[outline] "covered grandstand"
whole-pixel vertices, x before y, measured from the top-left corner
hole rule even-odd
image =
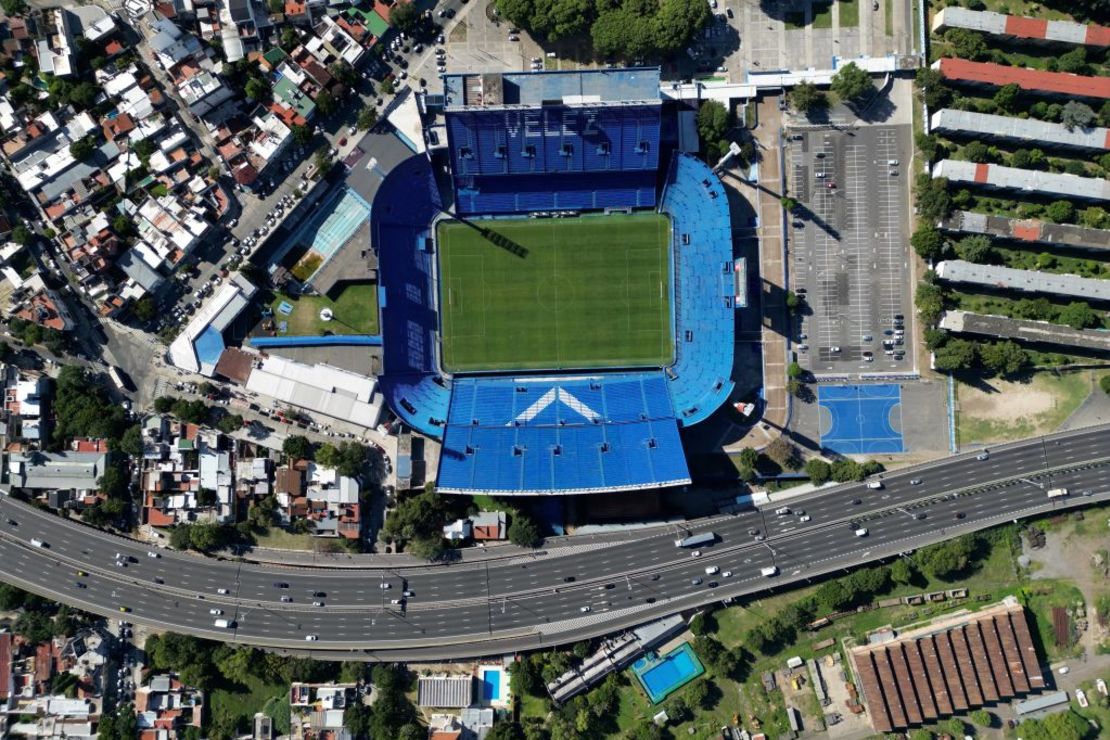
[[[437,482],[440,492],[507,494],[576,494],[641,489],[690,483],[676,421],[661,372],[576,376],[455,379]]]
[[[736,290],[728,201],[718,178],[704,162],[687,154],[675,154],[660,209],[671,217],[675,270],[675,309],[676,319],[675,362],[666,371],[673,408],[683,425],[688,426],[706,419],[726,401],[734,386],[732,375]]]
[[[498,73],[445,75],[445,114],[457,212],[466,215],[654,206],[659,162],[661,107],[658,68],[570,72]]]
[[[724,404],[732,391],[736,279],[728,201],[719,179],[706,164],[691,156],[677,153],[671,160],[658,210],[669,217],[673,291],[674,362],[659,369],[527,374],[519,369],[480,375],[445,372],[438,356],[440,308],[437,304],[434,224],[442,209],[429,159],[414,156],[388,175],[377,193],[371,215],[373,242],[379,253],[383,356],[382,393],[401,421],[423,434],[443,440],[436,488],[444,493],[512,495],[579,494],[646,489],[690,483],[679,430],[707,419]],[[659,174],[659,71],[636,69],[579,73],[452,75],[445,77],[449,148],[457,215],[493,216],[547,210],[598,210],[656,205]]]

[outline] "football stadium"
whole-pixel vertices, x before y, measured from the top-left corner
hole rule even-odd
[[[443,493],[511,495],[584,494],[675,486],[691,482],[679,430],[708,419],[730,396],[737,287],[727,198],[715,173],[701,159],[676,151],[664,115],[657,69],[445,75],[443,104],[446,144],[429,155],[414,156],[384,176],[371,213],[372,239],[379,256],[383,360],[381,386],[397,418],[420,433],[443,440],[436,486]]]

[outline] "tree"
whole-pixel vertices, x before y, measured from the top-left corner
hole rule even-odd
[[[1096,114],[1089,106],[1084,103],[1075,100],[1071,100],[1063,106],[1061,114],[1061,122],[1069,131],[1075,128],[1086,128],[1092,125],[1096,120]]]
[[[203,552],[209,552],[225,545],[227,540],[226,530],[220,525],[202,522],[190,526],[189,531],[191,548]]]
[[[1073,711],[1069,710],[1048,715],[1042,720],[1027,720],[1020,723],[1018,731],[1024,740],[1083,740],[1093,735],[1093,729],[1084,718]]]
[[[314,136],[314,131],[312,127],[308,125],[294,125],[291,129],[294,141],[301,146],[308,146],[311,142]]]
[[[1082,46],[1077,46],[1055,58],[1056,66],[1058,71],[1066,73],[1077,74],[1084,74],[1087,70],[1087,50]]]
[[[938,159],[943,148],[940,143],[936,135],[919,132],[915,138],[915,142],[918,149],[928,161],[932,162]]]
[[[939,71],[928,67],[921,67],[915,74],[915,85],[921,94],[924,104],[933,111],[945,107],[952,92],[944,85],[944,79]]]
[[[992,99],[996,107],[1002,111],[1008,113],[1013,113],[1017,112],[1021,89],[1016,83],[1010,83],[998,89]]]
[[[31,241],[33,234],[24,224],[18,224],[13,228],[11,237],[13,241],[23,246],[25,246]]]
[[[166,396],[155,398],[153,405],[156,412],[161,414],[165,414],[170,412],[175,402],[174,398]]]
[[[283,454],[288,458],[292,460],[305,459],[313,459],[312,443],[307,438],[302,435],[292,435],[283,440],[282,450]]]
[[[216,425],[218,429],[226,434],[230,434],[242,428],[244,421],[243,416],[236,414],[229,414],[220,418]]]
[[[129,478],[121,468],[117,465],[113,465],[105,468],[102,475],[97,482],[98,490],[108,496],[115,498],[120,498],[126,495],[129,487]]]
[[[804,471],[809,477],[811,482],[815,485],[822,485],[830,479],[831,475],[831,466],[826,462],[818,458],[811,458],[805,464]]]
[[[244,88],[245,95],[253,101],[258,102],[268,99],[271,95],[271,88],[269,84],[265,79],[255,76],[251,76],[247,81]]]
[[[268,0],[268,7],[271,14],[281,14],[284,10],[284,0]]]
[[[935,368],[942,371],[949,371],[966,369],[975,365],[978,354],[978,348],[974,342],[959,338],[952,338],[935,351]]]
[[[985,263],[990,262],[993,255],[993,251],[991,239],[984,235],[971,235],[958,241],[955,246],[957,255],[964,260],[976,263]]]
[[[111,223],[112,229],[117,234],[122,237],[131,236],[134,232],[134,225],[130,218],[122,214],[113,218]]]
[[[851,482],[857,482],[863,480],[865,476],[862,466],[852,460],[847,458],[835,460],[830,469],[832,479],[838,483]]]
[[[1104,375],[1100,378],[1099,383],[1100,387],[1105,393],[1110,394],[1110,375]]]
[[[253,674],[253,668],[259,658],[259,651],[254,648],[244,646],[236,648],[226,645],[222,645],[216,651],[213,657],[216,668],[223,677],[231,682],[245,685]]]
[[[1060,309],[1057,317],[1058,321],[1075,329],[1083,329],[1098,326],[1101,322],[1099,316],[1090,306],[1087,302],[1075,301]]]
[[[26,11],[26,3],[22,0],[0,0],[0,6],[8,17],[13,17],[21,15]]]
[[[979,356],[984,366],[993,371],[1005,375],[1011,375],[1016,373],[1029,363],[1028,353],[1015,342],[1009,340],[982,345],[979,349]]]
[[[916,564],[936,578],[943,580],[950,580],[960,575],[969,565],[974,546],[974,540],[966,536],[920,549],[914,556]]]
[[[859,102],[875,90],[869,74],[853,62],[849,62],[838,70],[831,80],[831,90],[843,100],[850,102]]]
[[[314,162],[319,173],[322,174],[330,170],[333,164],[333,159],[329,146],[325,143],[316,150],[314,157]]]
[[[329,117],[338,109],[338,101],[332,93],[327,90],[322,90],[317,95],[315,102],[317,111],[324,117]],[[412,3],[394,5],[394,7],[410,7]]]
[[[890,573],[891,578],[896,584],[905,585],[911,583],[914,577],[914,571],[912,566],[906,558],[900,558],[891,564]]]
[[[523,730],[519,723],[509,720],[499,720],[487,733],[484,740],[523,740]]]
[[[938,222],[947,216],[951,208],[951,200],[947,190],[948,183],[946,178],[931,178],[928,173],[923,173],[916,179],[915,186],[917,197],[917,207],[922,220],[934,223]]]
[[[927,324],[936,324],[944,310],[944,291],[938,286],[924,281],[918,283],[915,295],[915,305],[923,322]]]
[[[931,261],[936,261],[944,255],[946,244],[944,237],[938,229],[931,225],[922,222],[911,236],[910,243],[916,253],[924,259]]]
[[[151,296],[147,294],[132,304],[132,310],[134,314],[140,321],[147,322],[151,321],[156,318],[158,312],[156,304]]]
[[[974,61],[979,61],[989,56],[988,46],[982,34],[963,28],[950,28],[944,32],[944,40],[952,46],[956,56]]]
[[[414,3],[397,3],[389,10],[389,18],[390,24],[405,33],[411,34],[414,30],[420,19],[420,12]]]
[[[118,445],[118,449],[125,454],[134,457],[138,457],[142,455],[143,449],[142,435],[140,426],[136,424],[127,428],[122,436]]]
[[[1069,223],[1074,219],[1075,213],[1074,205],[1070,202],[1065,200],[1058,200],[1049,204],[1045,210],[1045,216],[1054,223]]]
[[[537,547],[543,539],[535,522],[529,517],[521,513],[516,513],[512,515],[507,537],[511,543],[523,547]]]
[[[987,163],[995,160],[994,151],[991,147],[978,140],[973,140],[965,145],[963,151],[964,155],[969,161],[977,163]]]
[[[744,448],[739,455],[739,460],[742,465],[749,468],[754,468],[758,463],[760,455],[754,448]]]
[[[797,111],[804,114],[825,108],[828,103],[826,96],[812,82],[804,81],[794,87],[790,94],[790,102]]]
[[[803,463],[798,448],[784,436],[780,435],[773,440],[764,450],[764,455],[784,469],[794,471],[799,470]]]
[[[368,130],[374,127],[378,121],[378,113],[376,109],[368,106],[363,109],[358,116],[356,125],[359,130]]]
[[[717,100],[705,100],[701,105],[696,115],[696,122],[697,130],[702,142],[717,142],[724,139],[730,127],[729,113],[727,108]]]
[[[74,160],[83,161],[88,160],[96,150],[95,141],[91,135],[87,135],[69,144],[69,151]]]

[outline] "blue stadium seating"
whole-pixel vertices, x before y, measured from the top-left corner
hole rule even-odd
[[[655,176],[659,163],[661,107],[657,105],[606,106],[601,102],[597,107],[544,106],[526,109],[455,110],[446,113],[449,148],[456,193],[456,210],[464,215],[655,206]]]
[[[455,378],[436,487],[445,492],[510,494],[583,493],[649,488],[689,483],[689,475],[663,373],[655,372],[606,374],[590,377],[507,378],[503,377]]]
[[[675,362],[668,370],[669,389],[675,415],[684,426],[695,424],[707,418],[727,400],[734,386],[731,379],[735,320],[731,227],[727,199],[720,181],[704,162],[685,154],[676,154],[672,161],[660,209],[671,217],[675,269],[675,311],[676,317]]]
[[[431,255],[420,248],[424,233],[441,207],[430,164],[426,157],[414,156],[392,170],[382,183],[376,195],[371,213],[373,244],[379,247],[380,290],[385,291],[385,305],[381,311],[383,350],[383,373],[380,379],[382,391],[394,413],[411,427],[429,436],[441,437],[449,408],[450,382],[439,376],[435,361],[437,316],[434,308]]]

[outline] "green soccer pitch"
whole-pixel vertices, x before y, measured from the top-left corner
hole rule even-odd
[[[561,219],[522,219],[440,223],[437,232],[438,239],[442,364],[450,372],[661,366],[669,364],[673,354],[670,305],[672,291],[669,252],[669,220],[661,214],[601,215]]]

